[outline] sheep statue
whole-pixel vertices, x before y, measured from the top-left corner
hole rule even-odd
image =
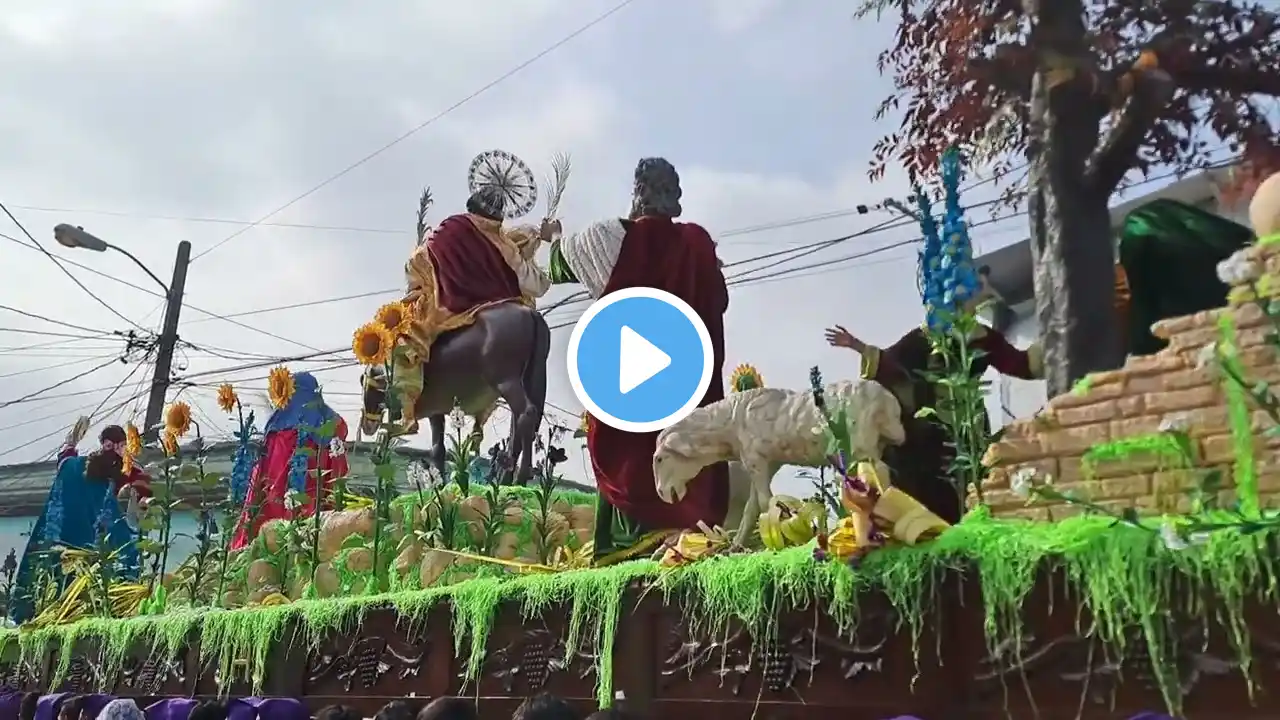
[[[687,483],[705,467],[720,461],[740,462],[750,486],[749,492],[730,492],[746,500],[733,544],[741,548],[756,528],[760,512],[770,507],[772,478],[784,464],[819,468],[827,463],[824,417],[814,403],[812,392],[760,387],[730,394],[725,399],[698,409],[659,434],[653,464],[657,494],[666,502],[678,502],[687,491]],[[887,444],[899,445],[905,441],[900,404],[890,391],[874,381],[843,381],[826,385],[825,396],[832,407],[845,407],[852,422],[850,433],[858,459],[878,460]]]

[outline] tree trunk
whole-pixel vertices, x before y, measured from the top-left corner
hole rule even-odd
[[[1047,388],[1050,397],[1066,392],[1088,373],[1117,367],[1124,361],[1118,319],[1114,307],[1115,246],[1108,203],[1110,191],[1098,191],[1085,174],[1090,156],[1098,146],[1101,117],[1094,102],[1091,78],[1080,69],[1073,81],[1054,77],[1048,65],[1042,62],[1033,82],[1028,146],[1029,181],[1028,208],[1037,312],[1044,351]],[[1031,3],[1039,17],[1043,47],[1061,57],[1085,57],[1083,15],[1079,0]]]

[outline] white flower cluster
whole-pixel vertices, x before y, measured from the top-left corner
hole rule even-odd
[[[1244,285],[1258,279],[1260,273],[1257,265],[1242,253],[1237,253],[1218,263],[1216,267],[1219,279],[1228,286],[1235,286]]]
[[[1017,497],[1024,500],[1029,500],[1038,479],[1046,483],[1052,483],[1052,478],[1046,474],[1042,479],[1036,467],[1025,466],[1016,470],[1010,477],[1010,490]]]
[[[1162,420],[1158,428],[1159,432],[1164,433],[1184,433],[1190,428],[1190,416],[1186,413],[1175,413],[1167,416]]]
[[[443,479],[438,470],[433,466],[420,462],[411,462],[406,469],[406,474],[410,482],[410,486],[414,488],[421,487],[425,489],[434,489],[443,486]]]
[[[1184,536],[1171,521],[1165,520],[1160,529],[1160,537],[1165,546],[1171,550],[1184,550],[1194,545],[1202,545],[1209,541],[1209,534],[1204,532],[1191,533]]]

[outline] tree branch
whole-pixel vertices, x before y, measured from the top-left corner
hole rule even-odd
[[[1196,92],[1211,91],[1221,91],[1237,95],[1258,94],[1280,97],[1280,73],[1273,72],[1260,68],[1243,66],[1234,68],[1230,67],[1200,65],[1196,66],[1176,68],[1171,71],[1172,78],[1177,87]]]
[[[1157,68],[1140,71],[1132,76],[1134,84],[1133,91],[1116,122],[1101,145],[1091,159],[1086,175],[1086,181],[1095,193],[1107,198],[1114,192],[1130,169],[1147,134],[1167,107],[1173,96],[1175,85],[1169,74]]]

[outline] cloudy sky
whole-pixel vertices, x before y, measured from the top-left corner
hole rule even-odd
[[[683,174],[686,218],[710,228],[727,263],[852,233],[891,218],[884,213],[860,217],[850,210],[906,191],[900,176],[873,185],[865,178],[872,142],[891,127],[871,117],[887,86],[873,66],[891,28],[853,19],[848,0],[637,0],[402,141],[253,228],[248,226],[564,39],[613,5],[585,0],[420,0],[392,3],[202,0],[120,0],[113,2],[7,0],[0,20],[0,93],[0,199],[51,252],[104,274],[67,266],[94,294],[143,328],[159,329],[160,302],[154,282],[119,254],[66,249],[52,243],[52,225],[69,221],[127,249],[167,282],[180,239],[194,245],[180,336],[197,347],[180,354],[180,372],[207,386],[184,390],[207,434],[221,434],[232,426],[213,404],[211,386],[224,379],[260,391],[264,369],[215,373],[258,356],[282,356],[349,345],[350,332],[395,293],[216,321],[206,313],[227,315],[396,288],[413,241],[413,211],[422,186],[433,188],[437,221],[463,205],[467,164],[478,151],[501,147],[526,159],[541,176],[555,152],[572,153],[573,177],[562,211],[567,229],[627,210],[633,164],[639,156],[666,155]],[[815,363],[833,379],[853,373],[857,356],[825,347],[821,329],[839,321],[870,342],[890,342],[919,319],[912,248],[902,247],[843,262],[841,258],[908,240],[909,229],[864,236],[805,257],[735,265],[730,275],[775,263],[755,274],[790,273],[734,288],[728,322],[728,363],[753,362],[771,385],[804,387]],[[0,404],[73,377],[119,353],[119,341],[59,337],[87,333],[0,310]],[[0,304],[105,332],[132,328],[79,288],[1,216],[0,261]],[[56,449],[68,423],[101,403],[134,366],[117,364],[0,411],[0,464],[38,460]],[[563,368],[568,328],[555,331],[549,416],[567,424],[578,409]],[[354,419],[358,370],[296,363],[294,369],[319,370],[330,403]],[[129,400],[145,387],[145,368],[108,400],[106,421],[141,420],[140,403]],[[1015,219],[975,234],[984,252],[1023,237],[1024,221]],[[552,313],[551,324],[569,322],[585,307],[580,303]],[[574,457],[568,473],[582,481],[583,465]]]

